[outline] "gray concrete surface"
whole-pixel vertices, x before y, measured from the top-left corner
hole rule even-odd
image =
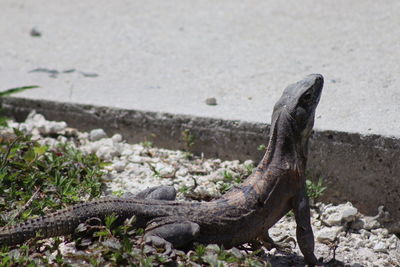
[[[2,89],[34,84],[42,87],[19,95],[24,97],[126,108],[257,122],[269,121],[274,102],[278,99],[284,87],[310,73],[318,72],[325,76],[326,82],[316,122],[316,129],[400,136],[400,15],[400,2],[396,0],[381,1],[365,0],[320,0],[288,1],[192,0],[145,0],[140,1],[122,0],[64,0],[52,1],[0,0],[0,85]],[[207,106],[204,100],[209,97],[217,97],[218,106]],[[31,72],[38,68],[62,72],[54,75],[44,72]],[[39,38],[29,35],[32,27],[42,34]]]

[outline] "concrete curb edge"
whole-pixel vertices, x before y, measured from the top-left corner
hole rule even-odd
[[[69,126],[84,130],[89,130],[95,128],[103,128],[108,134],[121,133],[127,142],[134,143],[146,140],[151,141],[157,146],[172,149],[185,149],[185,143],[182,138],[182,131],[187,129],[195,138],[194,145],[189,149],[195,153],[203,153],[207,157],[218,157],[224,159],[237,159],[242,160],[251,159],[257,162],[261,159],[263,152],[256,149],[262,144],[267,144],[268,140],[269,124],[198,117],[193,116],[143,111],[79,104],[11,97],[1,99],[2,107],[6,115],[10,116],[19,121],[23,121],[31,110],[35,110],[50,120],[59,120],[66,121]],[[328,188],[322,200],[336,203],[351,201],[361,212],[371,215],[376,214],[379,206],[383,205],[391,216],[391,221],[386,224],[391,232],[400,233],[400,174],[400,139],[376,135],[365,135],[334,131],[325,131],[315,130],[310,142],[309,159],[308,166],[310,177],[322,177]]]

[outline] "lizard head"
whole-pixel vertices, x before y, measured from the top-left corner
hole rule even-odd
[[[323,76],[319,74],[311,74],[296,83],[289,85],[284,91],[281,97],[274,107],[272,118],[272,124],[278,123],[277,120],[284,120],[285,122],[289,122],[294,132],[300,140],[303,153],[306,153],[308,140],[313,128],[315,112],[317,106],[320,98],[323,86]]]

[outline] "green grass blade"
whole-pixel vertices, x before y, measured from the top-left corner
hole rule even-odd
[[[29,89],[37,88],[40,86],[34,85],[30,86],[27,86],[19,87],[8,89],[4,91],[1,91],[0,93],[0,97],[8,96],[9,95],[23,91]]]

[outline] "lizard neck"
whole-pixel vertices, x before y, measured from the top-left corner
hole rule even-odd
[[[269,144],[265,154],[258,166],[258,170],[262,172],[278,170],[288,170],[299,171],[300,173],[304,173],[307,159],[307,142],[308,138],[303,138],[296,128],[296,124],[294,120],[285,109],[277,115],[272,122],[271,127]]]
[[[271,194],[281,178],[286,177],[294,178],[295,183],[303,183],[306,160],[306,151],[302,142],[302,137],[296,128],[294,119],[286,112],[279,114],[275,117],[271,126],[269,145],[263,158],[256,169],[241,185],[240,189],[230,191],[223,196],[229,199],[232,206],[244,206],[252,208],[258,203],[263,203],[269,199]],[[268,207],[271,205],[263,205],[262,207]],[[284,173],[290,174],[287,177]]]

